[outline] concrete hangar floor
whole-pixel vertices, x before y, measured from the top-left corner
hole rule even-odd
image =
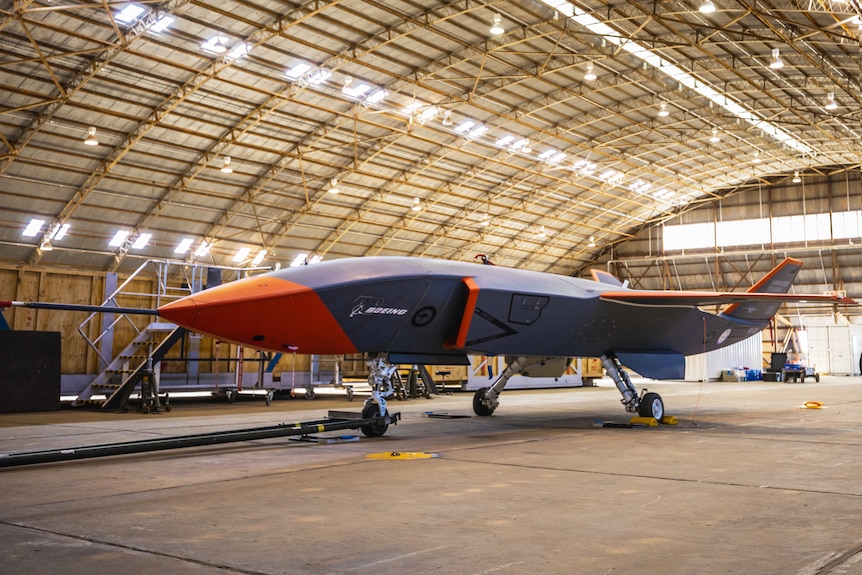
[[[616,389],[606,382],[595,388],[506,392],[493,417],[428,418],[425,412],[471,415],[471,393],[391,403],[404,419],[380,438],[334,443],[297,442],[285,438],[0,470],[0,551],[3,574],[232,574],[507,574],[829,574],[862,573],[862,378],[824,377],[820,383],[651,383],[681,424],[654,428],[595,427],[595,420],[627,422]],[[170,414],[141,416],[70,411],[0,416],[0,453],[101,443],[317,419],[329,409],[359,409],[358,401],[319,398],[314,400],[189,404],[178,404]],[[392,453],[437,455],[434,459],[371,458]],[[809,401],[823,402],[823,409],[800,408]]]

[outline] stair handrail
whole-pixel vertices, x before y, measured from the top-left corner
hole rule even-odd
[[[240,274],[268,271],[271,267],[246,267],[207,265],[177,260],[157,259],[147,259],[137,268],[102,302],[101,306],[112,307],[121,307],[115,299],[121,295],[131,295],[155,298],[156,308],[161,307],[163,300],[176,299],[191,294],[195,285],[200,285],[199,281],[203,279],[203,274],[207,268],[216,268],[226,271],[235,271]],[[112,358],[106,358],[101,352],[98,345],[106,334],[113,332],[113,328],[125,319],[139,336],[141,331],[126,313],[119,314],[98,336],[92,339],[85,333],[86,329],[99,312],[92,312],[78,327],[78,331],[90,348],[95,352],[105,365],[110,364]],[[126,287],[150,265],[155,266],[156,284],[156,293],[147,294],[134,292],[125,292]],[[171,266],[179,266],[186,281],[183,288],[174,288],[169,286],[168,282]],[[169,291],[180,292],[175,295],[168,294]]]

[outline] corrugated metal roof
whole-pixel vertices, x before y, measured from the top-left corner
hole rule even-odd
[[[301,251],[327,258],[361,255],[410,255],[468,259],[478,252],[491,253],[499,264],[564,273],[573,272],[649,224],[669,219],[691,203],[717,198],[733,186],[824,166],[854,167],[860,164],[860,23],[857,3],[780,1],[765,5],[726,1],[708,16],[698,10],[699,2],[499,1],[408,2],[404,1],[217,1],[142,3],[143,13],[128,23],[117,19],[123,4],[7,2],[0,11],[0,261],[106,269],[132,269],[142,257],[195,258],[173,252],[183,237],[214,244],[207,258],[226,265],[240,247],[269,251],[264,263],[289,262]],[[154,236],[142,251],[107,246],[117,227]],[[49,251],[39,249],[53,223],[71,223],[69,234]],[[27,239],[20,234],[31,217],[46,221],[41,234]],[[228,52],[218,54],[204,47],[215,36],[223,36]],[[166,30],[154,34],[152,24],[167,16],[174,19]],[[90,126],[95,127],[99,146],[82,145]],[[501,15],[502,36],[489,33],[494,14]],[[785,65],[780,70],[768,67],[776,48]],[[387,95],[375,103],[368,98],[382,90]],[[598,78],[583,79],[590,64]],[[334,178],[341,193],[327,193]],[[228,156],[233,172],[220,172]],[[830,93],[838,108],[825,109]]]

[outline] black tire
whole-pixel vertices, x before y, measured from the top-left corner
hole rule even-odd
[[[481,388],[475,392],[473,399],[473,409],[475,414],[479,416],[490,416],[494,413],[495,409],[487,406],[481,401],[485,393],[489,388],[485,387],[486,388]]]
[[[664,408],[663,401],[659,394],[650,392],[645,394],[643,397],[639,407],[639,415],[642,417],[651,417],[659,421],[664,417]]]
[[[360,427],[360,431],[367,437],[379,437],[384,435],[388,428],[388,424],[369,424]],[[375,417],[379,415],[379,405],[370,400],[365,405],[362,411],[362,418],[365,419]]]

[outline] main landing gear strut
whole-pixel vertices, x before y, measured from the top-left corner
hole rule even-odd
[[[663,402],[659,394],[649,392],[645,387],[640,395],[626,372],[615,355],[601,355],[601,361],[608,374],[614,381],[622,396],[621,402],[629,413],[636,413],[642,417],[651,417],[659,421],[664,417],[664,407]]]
[[[362,413],[362,419],[379,416],[384,417],[387,412],[387,403],[386,398],[391,396],[395,393],[393,379],[397,366],[390,363],[386,356],[370,355],[366,362],[370,370],[368,381],[372,389],[372,395],[365,403]],[[371,424],[359,428],[367,437],[378,437],[383,435],[388,428],[387,424]]]
[[[660,421],[664,416],[664,407],[663,402],[659,394],[643,389],[640,395],[616,356],[612,355],[602,355],[601,360],[603,365],[623,396],[621,402],[629,413],[636,413],[642,417],[651,417]],[[509,364],[495,383],[489,388],[481,388],[475,392],[473,400],[473,408],[475,413],[480,416],[491,416],[498,406],[500,394],[511,377],[521,373],[529,366],[527,357],[518,357]]]
[[[495,383],[489,388],[481,388],[475,392],[473,400],[473,408],[476,415],[483,416],[488,416],[492,415],[499,404],[499,396],[512,376],[519,374],[527,367],[528,357],[516,357],[506,368]]]

